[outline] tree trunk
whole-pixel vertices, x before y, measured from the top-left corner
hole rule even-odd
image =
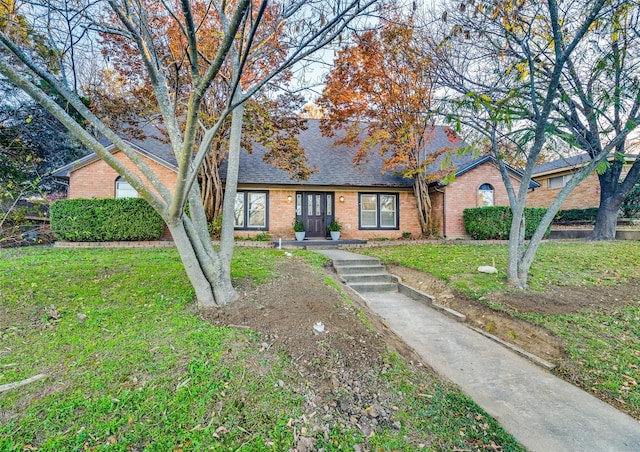
[[[423,236],[429,236],[433,234],[433,228],[431,216],[432,206],[430,197],[428,191],[428,185],[423,174],[421,172],[415,176],[413,185],[418,211],[418,215]]]
[[[169,229],[190,281],[195,289],[198,307],[211,307],[224,306],[238,299],[238,295],[231,283],[230,270],[230,261],[226,260],[224,256],[216,252],[209,237],[206,227],[206,216],[202,204],[198,202],[201,198],[199,187],[194,186],[189,194],[190,206],[190,218],[183,214],[182,218],[167,222]]]
[[[526,288],[527,284],[528,268],[525,272],[522,266],[524,251],[524,241],[526,221],[524,214],[524,210],[520,211],[512,206],[512,212],[515,210],[510,229],[510,233],[508,250],[507,277],[507,281],[509,285],[522,289]]]
[[[598,210],[593,231],[588,238],[588,240],[597,241],[615,240],[618,212],[622,199],[621,197],[614,195],[601,200]]]
[[[167,223],[176,247],[186,271],[188,277],[195,291],[198,305],[204,307],[218,306],[213,292],[213,288],[206,276],[196,254],[193,246],[187,234],[182,221],[179,220],[172,223]]]
[[[222,214],[223,192],[223,188],[219,173],[219,161],[220,155],[218,149],[210,153],[203,161],[201,172],[201,182],[202,200],[208,221],[214,221],[218,216]]]
[[[223,257],[231,262],[234,244],[234,214],[237,189],[239,166],[239,162],[241,147],[242,128],[244,117],[245,104],[240,104],[233,110],[229,142],[229,148],[227,170],[227,177],[225,183],[225,192],[223,206],[220,252]]]

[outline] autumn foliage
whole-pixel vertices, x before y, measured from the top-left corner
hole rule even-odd
[[[295,136],[305,127],[306,121],[298,116],[304,101],[302,97],[294,95],[275,95],[273,86],[285,86],[290,79],[291,73],[285,70],[274,79],[274,84],[265,87],[245,103],[242,147],[249,153],[256,142],[266,147],[265,161],[290,173],[293,179],[306,179],[313,173]],[[96,84],[89,89],[95,102],[93,108],[115,120],[111,124],[127,135],[140,137],[139,122],[155,122],[163,130],[158,118],[157,103],[138,51],[130,40],[114,34],[102,33],[103,53],[113,67],[102,74],[102,84]],[[229,59],[222,68],[220,77],[214,81],[214,88],[207,93],[200,107],[199,120],[206,128],[216,123],[229,102],[233,89],[245,91],[261,81],[286,58],[285,37],[279,21],[279,7],[272,3],[264,12],[253,45],[244,62],[240,86],[234,87],[232,83],[233,59]],[[160,2],[148,2],[152,26],[149,31],[156,34],[154,40],[161,49],[155,49],[171,63],[164,66],[164,71],[179,111],[187,108],[193,77],[203,77],[204,73],[193,74],[187,39],[180,26],[181,21],[175,21]],[[201,192],[208,219],[212,221],[222,212],[223,184],[219,171],[228,153],[230,117],[212,142],[210,152],[204,160],[200,173]],[[204,68],[215,56],[221,41],[221,18],[208,0],[191,1],[193,20],[197,24],[196,35],[200,68]],[[250,14],[256,15],[261,3],[254,0]],[[241,55],[246,50],[242,42],[235,50],[235,55]],[[173,7],[174,14],[182,16],[177,2]]]
[[[432,233],[431,204],[428,192],[428,184],[445,176],[448,170],[429,173],[428,168],[449,148],[427,153],[426,148],[433,139],[436,132],[433,121],[434,60],[416,45],[417,33],[410,25],[390,24],[378,30],[371,30],[354,37],[355,44],[344,48],[337,57],[334,68],[328,77],[325,90],[317,104],[328,113],[321,126],[324,134],[336,137],[336,143],[358,147],[354,164],[366,161],[369,152],[379,152],[384,158],[384,170],[400,172],[404,177],[413,179],[422,231],[427,235]],[[453,145],[459,138],[447,128],[447,135]],[[338,129],[344,129],[346,133],[338,135]]]

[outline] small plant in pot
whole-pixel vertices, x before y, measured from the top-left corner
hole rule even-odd
[[[294,220],[292,225],[295,233],[296,239],[296,240],[300,241],[304,240],[305,236],[305,232],[304,223],[300,220],[296,218]]]
[[[341,223],[336,219],[338,218],[334,218],[331,222],[328,227],[332,240],[339,240],[342,227]]]

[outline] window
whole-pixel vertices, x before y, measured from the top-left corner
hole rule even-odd
[[[480,186],[478,190],[478,207],[489,206],[494,206],[494,189],[492,185],[484,183]]]
[[[548,188],[551,189],[556,189],[563,188],[568,182],[572,177],[572,176],[573,175],[570,174],[566,175],[549,178],[548,181]]]
[[[138,197],[138,193],[123,177],[118,177],[116,180],[115,198],[133,198]]]
[[[359,193],[360,219],[360,229],[399,229],[398,225],[399,221],[398,216],[398,194],[368,193]]]
[[[238,192],[236,196],[234,214],[234,224],[236,229],[267,229],[268,219],[268,192]]]

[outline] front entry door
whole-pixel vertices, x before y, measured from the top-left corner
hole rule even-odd
[[[301,197],[296,197],[302,201],[302,213],[301,218],[305,226],[306,237],[327,237],[327,227],[333,215],[333,196],[331,193],[315,192],[303,192]]]

